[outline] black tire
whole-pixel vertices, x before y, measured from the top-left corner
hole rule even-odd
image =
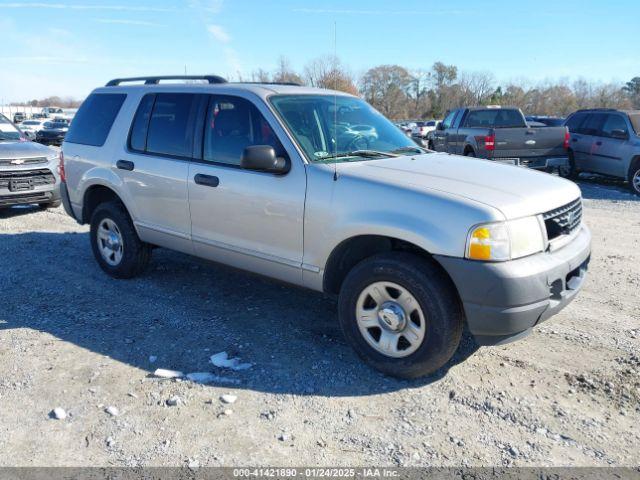
[[[568,168],[565,169],[561,167],[558,167],[558,175],[563,178],[574,180],[578,179],[579,173],[576,167],[574,157],[572,152],[569,152],[568,157],[568,164],[569,162]]]
[[[406,252],[389,252],[372,256],[359,263],[349,272],[342,285],[339,297],[339,320],[344,336],[361,358],[372,367],[388,375],[405,379],[417,378],[434,372],[447,363],[456,351],[462,335],[464,316],[454,285],[440,267],[427,259]],[[426,332],[421,344],[414,352],[407,356],[399,358],[388,356],[375,349],[366,341],[357,324],[356,315],[357,302],[361,292],[370,285],[379,281],[392,282],[408,290],[418,302],[425,320]]]
[[[640,159],[636,159],[631,165],[629,170],[627,179],[629,183],[629,187],[632,192],[640,196]]]
[[[41,209],[57,208],[61,206],[62,203],[61,200],[56,200],[56,201],[41,203],[38,204]]]
[[[132,278],[142,273],[149,263],[151,255],[151,248],[149,244],[141,241],[136,232],[130,217],[124,206],[119,201],[109,201],[97,206],[91,218],[90,227],[90,238],[92,250],[96,259],[102,270],[114,278],[123,279]],[[99,226],[106,219],[110,219],[115,223],[122,237],[122,257],[117,265],[110,265],[103,257],[99,250],[97,234]]]
[[[435,146],[433,141],[429,140],[427,146],[428,149],[434,151],[435,151]]]
[[[465,151],[464,156],[470,157],[474,157],[475,159],[476,155],[475,153],[472,149],[468,149],[470,150]]]

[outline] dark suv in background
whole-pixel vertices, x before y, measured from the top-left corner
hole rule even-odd
[[[591,172],[628,180],[631,190],[640,196],[640,111],[625,111],[610,109],[592,109],[577,111],[568,117],[565,123],[570,132],[569,168],[560,172],[562,176],[575,177],[581,172]]]

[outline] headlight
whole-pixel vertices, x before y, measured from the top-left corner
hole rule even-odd
[[[466,255],[468,259],[491,261],[504,261],[519,258],[543,251],[545,242],[540,222],[537,217],[525,217],[520,219],[486,224],[476,226],[470,231],[467,243]]]

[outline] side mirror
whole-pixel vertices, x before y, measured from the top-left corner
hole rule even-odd
[[[290,165],[286,158],[277,157],[274,148],[268,145],[256,145],[246,147],[243,152],[240,163],[240,167],[245,169],[272,173],[277,174],[283,174],[289,172]]]
[[[437,124],[436,129],[436,130],[441,131],[445,130],[443,122],[441,122]]]
[[[617,139],[621,139],[625,140],[628,139],[628,135],[624,130],[620,129],[615,129],[611,131],[611,137]]]

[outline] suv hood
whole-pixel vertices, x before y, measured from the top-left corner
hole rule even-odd
[[[56,151],[43,145],[28,141],[13,141],[9,142],[0,142],[0,159],[24,158],[41,157],[49,157],[56,155]]]
[[[581,196],[580,189],[572,182],[543,172],[539,172],[522,167],[502,164],[491,161],[440,153],[418,155],[338,164],[338,171],[347,174],[374,179],[381,182],[401,186],[410,186],[420,189],[441,191],[497,208],[508,219],[543,213],[571,202]]]

